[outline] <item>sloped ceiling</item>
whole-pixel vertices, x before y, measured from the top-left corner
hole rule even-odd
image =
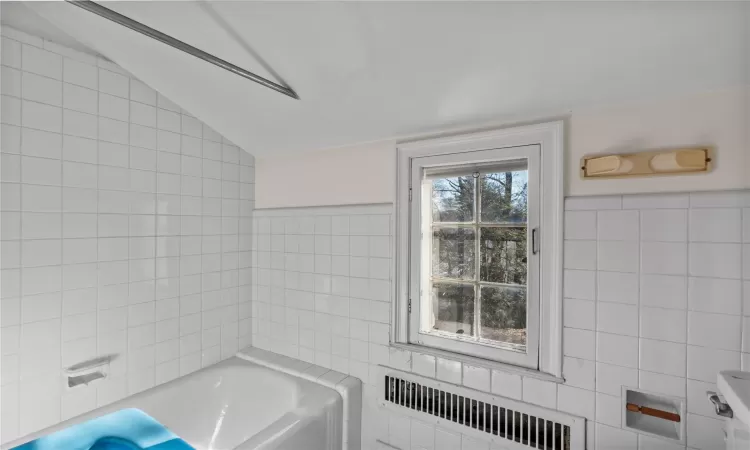
[[[258,156],[269,156],[430,132],[527,114],[561,112],[575,107],[673,95],[747,83],[747,5],[742,3],[646,2],[543,2],[497,3],[433,2],[161,2],[106,2],[105,6],[259,74],[288,83],[302,99],[291,99],[63,2],[29,2],[27,7],[78,41],[114,61],[247,150]]]

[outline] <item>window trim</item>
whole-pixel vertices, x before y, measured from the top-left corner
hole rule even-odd
[[[540,311],[539,326],[538,371],[559,378],[562,372],[562,259],[563,237],[563,121],[549,122],[405,143],[397,145],[397,175],[395,197],[394,277],[396,290],[392,312],[391,342],[399,346],[429,354],[444,356],[446,352],[438,348],[422,346],[409,342],[409,319],[408,306],[410,290],[409,282],[410,258],[410,185],[412,159],[418,157],[433,156],[482,150],[533,145],[540,145],[540,251],[541,255],[539,268],[540,282],[539,305]],[[508,366],[513,364],[455,353],[457,359],[475,361],[491,366]],[[521,370],[530,370],[519,366]]]

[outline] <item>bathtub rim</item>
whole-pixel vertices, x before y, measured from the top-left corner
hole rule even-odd
[[[248,347],[237,352],[235,356],[262,366],[336,390],[342,398],[343,407],[342,442],[342,450],[361,450],[362,384],[361,380],[355,377],[317,365],[254,347]]]

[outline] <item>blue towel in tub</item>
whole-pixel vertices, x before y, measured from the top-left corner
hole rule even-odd
[[[164,450],[196,450],[154,419],[138,409],[125,409],[78,424],[16,447],[12,450]]]

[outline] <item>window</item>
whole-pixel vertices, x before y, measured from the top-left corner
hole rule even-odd
[[[427,351],[449,352],[464,357],[511,364],[558,374],[560,346],[559,290],[560,265],[545,263],[546,258],[556,259],[555,248],[561,241],[560,231],[562,203],[559,173],[549,180],[542,176],[560,170],[559,159],[545,154],[554,148],[554,133],[530,133],[526,135],[502,131],[458,138],[422,142],[399,147],[398,269],[399,287],[395,315],[394,340],[403,344],[418,346]]]

